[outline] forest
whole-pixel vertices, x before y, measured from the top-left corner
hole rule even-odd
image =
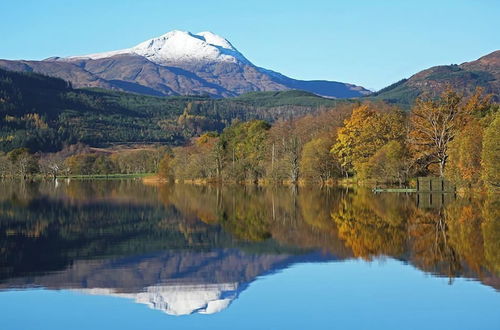
[[[180,145],[186,143],[191,138],[207,131],[219,132],[236,120],[243,121],[257,119],[272,122],[280,118],[293,118],[334,106],[341,101],[323,98],[307,92],[295,91],[251,93],[234,98],[222,99],[214,99],[204,96],[154,97],[122,92],[94,89],[73,89],[70,83],[63,80],[38,74],[13,72],[0,69],[0,151],[7,152],[17,148],[28,148],[31,153],[59,151],[68,145],[80,143],[100,147],[111,146],[117,144],[131,144],[138,143]]]
[[[331,183],[340,180],[377,184],[381,183],[406,187],[410,185],[416,176],[439,176],[448,178],[459,188],[484,189],[497,190],[500,184],[499,176],[500,170],[500,117],[497,104],[491,101],[491,95],[485,95],[479,87],[473,95],[466,97],[451,89],[445,91],[437,98],[419,97],[410,112],[405,112],[396,106],[378,102],[346,103],[313,115],[309,115],[290,120],[280,120],[271,125],[263,121],[256,120],[236,123],[224,129],[221,134],[207,133],[192,139],[188,145],[173,148],[172,153],[166,154],[160,163],[159,175],[168,180],[194,180],[242,182],[273,182],[294,184],[304,182]]]
[[[370,99],[340,101],[326,99],[301,91],[251,93],[229,99],[211,99],[203,96],[162,98],[95,90],[76,90],[62,80],[34,74],[0,71],[0,123],[2,128],[0,139],[0,175],[28,177],[38,175],[48,177],[86,175],[157,173],[162,180],[168,181],[299,184],[308,182],[331,184],[339,180],[406,187],[411,186],[417,176],[444,176],[460,188],[497,190],[500,184],[500,133],[499,105],[481,87],[467,97],[449,87],[438,97],[423,95],[417,98],[409,112],[396,105]]]

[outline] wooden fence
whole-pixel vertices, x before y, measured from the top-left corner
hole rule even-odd
[[[455,192],[455,188],[453,184],[446,180],[440,177],[417,177],[417,192]]]

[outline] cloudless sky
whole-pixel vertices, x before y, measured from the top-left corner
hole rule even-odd
[[[0,59],[42,59],[52,56],[78,55],[127,48],[147,39],[161,35],[173,29],[187,30],[195,33],[208,30],[225,37],[254,64],[300,79],[327,79],[358,84],[371,89],[379,89],[433,65],[460,63],[476,59],[500,48],[500,0],[441,0],[399,1],[395,0],[361,1],[310,0],[306,1],[256,0],[187,1],[153,0],[87,0],[83,1],[33,0],[0,0]]]

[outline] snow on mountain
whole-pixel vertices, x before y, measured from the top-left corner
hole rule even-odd
[[[193,34],[189,32],[175,30],[167,33],[159,37],[147,40],[131,48],[121,50],[78,56],[73,56],[59,59],[66,61],[88,59],[99,59],[106,58],[118,55],[137,55],[142,56],[157,64],[164,65],[187,62],[225,62],[250,64],[250,62],[226,39],[211,32],[201,32],[197,34]]]
[[[232,97],[250,92],[267,91],[281,91],[293,89],[308,91],[325,97],[338,98],[360,97],[371,93],[362,87],[340,82],[321,80],[306,81],[291,78],[274,71],[255,66],[226,39],[211,32],[201,32],[196,34],[184,31],[174,30],[158,37],[147,40],[133,47],[125,49],[79,56],[62,57],[51,57],[41,61],[18,61],[0,60],[0,67],[10,70],[39,73],[61,78],[71,82],[75,88],[102,88],[158,96],[185,95],[208,95],[212,97]]]
[[[123,298],[133,299],[137,303],[145,304],[151,308],[162,311],[170,315],[187,315],[195,313],[204,314],[213,314],[221,311],[228,307],[233,300],[238,297],[238,283],[222,283],[219,284],[171,285],[162,285],[146,287],[142,292],[134,293],[125,293],[117,292],[113,289],[104,288],[82,289],[75,290],[84,294],[99,295],[106,295]]]

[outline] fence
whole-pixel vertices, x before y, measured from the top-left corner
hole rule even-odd
[[[455,188],[453,184],[446,180],[440,177],[417,177],[417,192],[454,192]]]

